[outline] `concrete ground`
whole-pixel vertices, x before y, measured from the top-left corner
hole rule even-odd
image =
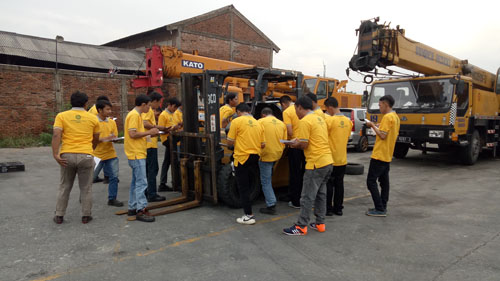
[[[0,174],[0,280],[371,280],[440,280],[500,280],[500,160],[483,156],[475,166],[462,166],[454,161],[454,155],[410,153],[407,159],[394,161],[391,165],[391,195],[386,218],[367,217],[363,213],[372,205],[365,186],[365,182],[370,153],[349,152],[349,161],[365,164],[365,175],[345,177],[346,197],[344,216],[327,217],[327,233],[318,233],[312,230],[306,237],[291,237],[282,234],[282,228],[293,225],[298,212],[281,201],[278,207],[279,214],[275,216],[257,214],[258,224],[249,227],[235,224],[235,218],[242,214],[241,210],[207,204],[199,208],[158,217],[156,223],[127,222],[126,218],[114,215],[117,208],[106,206],[107,186],[100,183],[93,185],[93,221],[85,226],[81,223],[77,186],[73,190],[64,224],[58,226],[52,222],[59,178],[59,167],[51,156],[50,148],[30,148],[26,149],[0,149],[0,162],[21,161],[26,164],[26,171]],[[117,145],[120,160],[119,200],[128,200],[128,186],[131,176],[121,145]],[[255,205],[255,211],[265,204],[261,198]],[[167,197],[175,197],[176,193],[168,193]]]

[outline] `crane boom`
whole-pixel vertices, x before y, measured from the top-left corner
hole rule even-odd
[[[489,90],[493,90],[495,82],[495,75],[485,70],[473,65],[469,64],[467,60],[462,60],[426,45],[405,37],[405,30],[398,27],[393,29],[386,25],[377,24],[378,18],[374,20],[363,21],[360,26],[356,31],[359,32],[358,46],[358,50],[349,63],[350,68],[356,71],[361,71],[366,72],[373,71],[377,67],[397,66],[405,69],[423,74],[427,76],[432,75],[454,75],[458,74],[471,77],[474,83],[483,88]]]

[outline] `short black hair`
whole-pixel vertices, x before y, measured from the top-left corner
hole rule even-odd
[[[270,107],[265,107],[261,110],[261,114],[266,115],[273,115],[273,111],[272,110]]]
[[[151,102],[151,100],[148,96],[144,94],[141,94],[137,96],[135,100],[135,106],[140,106],[145,103],[146,104],[150,102]]]
[[[160,101],[163,97],[162,95],[154,91],[148,94],[149,98],[150,96],[151,101]]]
[[[237,94],[233,92],[228,92],[225,97],[225,99],[224,99],[226,104],[229,104],[230,101],[237,97]]]
[[[251,109],[250,108],[246,103],[241,103],[236,107],[236,111],[245,112],[249,113]]]
[[[390,95],[384,95],[386,96],[382,96],[379,100],[379,101],[383,101],[385,102],[392,108],[395,102],[394,98]]]
[[[110,101],[108,97],[105,95],[100,95],[102,96],[98,96],[96,100],[96,104],[97,102],[98,101],[103,100]]]
[[[84,93],[79,91],[77,91],[72,94],[70,100],[72,108],[73,107],[84,107],[88,100],[88,96]]]
[[[292,100],[288,95],[285,95],[281,96],[279,100],[280,104],[287,104],[291,102]]]
[[[305,96],[303,96],[297,100],[295,104],[296,106],[300,106],[305,109],[313,110],[313,106],[312,101],[309,97]]]
[[[171,105],[175,105],[177,107],[181,106],[181,103],[177,98],[173,97],[171,99],[170,97],[167,101],[167,104]]]
[[[106,108],[105,107],[105,106],[109,106],[112,107],[112,103],[111,105],[110,101],[106,100],[98,100],[95,105],[97,110],[102,109]]]
[[[305,95],[307,96],[307,97],[311,99],[314,103],[317,103],[317,97],[316,95],[312,93],[309,93]]]
[[[334,97],[330,97],[326,99],[324,105],[328,107],[338,108],[339,107],[338,100]]]

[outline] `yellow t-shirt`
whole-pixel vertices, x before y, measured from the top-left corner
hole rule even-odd
[[[94,151],[94,155],[102,160],[106,160],[118,157],[117,155],[112,142],[100,142]],[[106,118],[106,120],[99,120],[100,132],[100,138],[109,137],[112,133],[116,137],[118,136],[118,132],[116,122],[110,118]]]
[[[93,114],[96,115],[98,114],[98,112],[96,108],[96,107],[95,103],[88,111],[88,112]]]
[[[299,119],[296,113],[294,104],[292,104],[284,111],[283,112],[283,122],[287,125],[291,125],[292,127],[292,131],[293,131],[291,139],[293,139],[297,138],[297,134],[299,125]]]
[[[395,112],[391,112],[384,115],[379,126],[379,130],[387,133],[387,136],[385,140],[383,140],[377,135],[371,158],[385,162],[391,162],[392,160],[395,145],[399,132],[400,124],[400,120]]]
[[[60,154],[66,153],[93,154],[93,149],[92,145],[93,135],[100,133],[99,122],[97,116],[87,112],[82,108],[73,108],[73,109],[59,113],[55,118],[54,127],[62,129],[62,145],[60,150]]]
[[[145,130],[141,116],[137,110],[134,109],[128,113],[125,121],[124,130],[125,139],[124,140],[124,149],[128,159],[131,160],[146,159],[147,150],[147,141],[145,137],[134,139],[129,136],[129,130],[135,129],[138,132],[145,132]]]
[[[308,142],[308,147],[304,151],[306,162],[306,169],[310,170],[324,167],[333,163],[332,156],[328,140],[327,126],[325,120],[313,112],[310,112],[300,120],[298,135],[298,139],[303,142]]]
[[[183,122],[183,114],[181,110],[177,109],[174,113],[173,116],[173,120],[175,125],[177,125]]]
[[[159,126],[168,127],[173,126],[175,125],[173,117],[175,115],[169,111],[167,110],[169,109],[165,109],[160,115],[158,119],[158,124]],[[170,134],[163,134],[161,135],[160,136],[161,142],[164,143],[167,139],[169,135]]]
[[[287,140],[287,129],[285,124],[274,116],[268,116],[258,120],[259,124],[263,127],[266,143],[265,148],[261,152],[261,161],[266,162],[273,162],[277,161],[281,158],[284,148],[284,144],[280,143],[280,139]]]
[[[244,164],[248,159],[250,154],[261,154],[261,144],[265,143],[265,139],[263,127],[250,115],[243,115],[233,120],[228,134],[227,139],[235,142],[233,158],[234,156],[234,166],[238,166],[239,163]]]
[[[157,125],[154,112],[152,108],[150,106],[150,110],[146,113],[142,113],[141,116],[142,120],[143,118],[143,121],[148,121],[153,125]],[[150,137],[150,142],[148,139],[147,142],[147,148],[158,148],[158,137],[156,136],[154,137]]]
[[[233,108],[227,104],[221,107],[220,108],[220,115],[221,129],[222,127],[222,120],[224,119],[228,119],[228,123],[232,121],[231,116],[233,116],[235,113],[235,108]]]
[[[326,120],[328,131],[329,143],[333,159],[334,166],[342,166],[347,165],[347,146],[349,138],[351,134],[353,125],[351,120],[345,116],[341,114],[333,116],[326,116]]]
[[[324,119],[326,118],[325,114],[321,108],[319,106],[318,108],[314,110],[314,113],[320,116]]]

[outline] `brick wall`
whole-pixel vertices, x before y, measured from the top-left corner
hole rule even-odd
[[[265,46],[269,46],[270,49],[271,47],[267,41],[261,36],[256,32],[240,18],[238,16],[234,16],[233,19],[233,36],[235,40],[240,40]]]
[[[271,60],[270,56],[271,54],[270,49],[245,44],[241,44],[236,42],[234,42],[233,57],[234,61],[243,62],[249,64],[265,67],[271,67]]]
[[[123,130],[123,119],[126,114],[134,105],[133,101],[138,93],[146,93],[145,89],[134,90],[130,88],[130,80],[133,76],[123,75],[117,75],[110,77],[106,74],[63,70],[59,70],[62,100],[57,100],[55,90],[55,75],[53,69],[0,65],[0,125],[0,137],[25,135],[29,134],[36,135],[48,131],[59,105],[70,105],[70,95],[77,90],[85,92],[89,97],[88,107],[92,106],[99,95],[107,95],[113,105],[113,110],[119,130]]]
[[[190,25],[185,27],[185,30],[189,30],[213,34],[221,36],[226,38],[230,38],[231,34],[230,21],[231,15],[228,13],[222,15],[202,21],[198,23]]]
[[[183,51],[189,53],[194,50],[198,50],[200,56],[205,56],[225,60],[230,60],[230,41],[205,36],[182,32],[181,35],[181,45]]]

